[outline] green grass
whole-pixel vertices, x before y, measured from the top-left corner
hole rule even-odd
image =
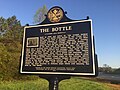
[[[85,80],[78,78],[72,78],[70,79],[61,81],[59,84],[59,90],[112,90],[111,88],[106,85],[105,85],[102,83],[95,82],[93,81]],[[26,81],[15,81],[7,82],[3,81],[5,82],[0,82],[0,90],[49,90],[48,87],[48,83],[47,81],[43,79],[38,79],[40,80]]]
[[[94,81],[85,80],[78,78],[70,78],[72,79],[62,81],[61,83],[60,81],[60,90],[113,90],[111,89],[109,88],[111,87],[107,87],[109,86],[103,84],[103,83],[94,82]]]
[[[0,90],[48,90],[48,82],[46,80],[40,79],[39,80],[27,81],[19,81],[5,82],[1,82],[0,85]]]

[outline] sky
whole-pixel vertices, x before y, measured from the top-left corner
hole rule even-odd
[[[1,16],[5,18],[6,18],[10,17],[14,15],[16,16],[18,20],[20,20],[22,25],[31,24],[29,25],[34,25],[33,20],[34,15],[39,8],[43,7],[43,5],[46,5],[48,9],[52,8],[54,6],[58,6],[62,7],[64,11],[67,11],[67,17],[68,17],[73,20],[77,20],[86,19],[86,16],[89,16],[91,20],[92,18],[93,24],[93,30],[95,38],[95,43],[96,53],[98,56],[98,64],[99,66],[103,66],[103,64],[106,64],[110,66],[111,67],[116,68],[120,67],[120,0],[0,0],[0,18]]]

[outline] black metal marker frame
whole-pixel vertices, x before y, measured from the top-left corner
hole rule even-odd
[[[38,77],[48,80],[49,84],[49,90],[58,90],[58,88],[59,82],[65,79],[70,79],[71,76],[70,75],[58,74],[60,75],[56,74],[37,74],[35,74],[40,76]],[[66,16],[65,14],[67,13],[63,11],[63,9],[57,6],[56,6],[52,8],[48,11],[48,13],[51,9],[56,8],[60,8],[63,12],[63,17],[59,22],[59,23],[66,22],[75,21],[73,20],[72,20],[67,17]],[[97,55],[95,53],[95,48],[94,37],[93,37],[94,51],[94,55],[95,61],[94,59],[95,69],[95,75],[93,75],[93,77],[98,75],[98,68]],[[41,23],[37,25],[51,24],[54,24],[56,22],[50,22],[50,19],[49,21],[48,15],[46,15],[46,19]],[[88,15],[86,19],[82,19],[84,20],[88,20],[89,19]],[[35,73],[22,73],[25,74],[33,74]],[[79,76],[77,75],[72,75],[75,76]],[[88,75],[83,75],[86,76],[90,76]],[[29,26],[28,24],[27,26]],[[22,56],[21,58],[23,58]],[[29,69],[28,71],[30,71]],[[21,66],[22,68],[22,65]]]

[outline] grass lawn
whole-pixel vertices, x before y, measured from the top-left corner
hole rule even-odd
[[[114,89],[110,86],[112,85],[107,85],[106,83],[102,83],[86,80],[85,80],[78,78],[72,78],[70,79],[61,81],[59,84],[59,90],[120,90],[118,89]],[[0,90],[49,90],[48,87],[48,82],[46,80],[42,79],[37,79],[39,80],[27,81],[15,81],[7,82],[9,81],[0,82]]]

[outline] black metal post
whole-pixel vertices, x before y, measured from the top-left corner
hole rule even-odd
[[[58,86],[59,82],[57,77],[52,78],[49,82],[49,90],[58,90]]]
[[[46,79],[49,81],[49,90],[58,90],[58,86],[60,81],[66,79],[70,79],[70,76],[66,76],[56,75],[41,75],[38,77]]]

